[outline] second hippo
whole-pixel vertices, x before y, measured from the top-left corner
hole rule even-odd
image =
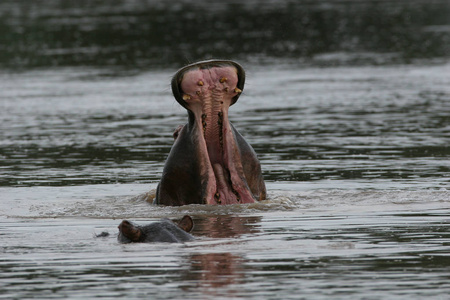
[[[186,215],[180,221],[176,222],[167,219],[163,219],[157,222],[142,226],[136,225],[124,219],[118,227],[119,229],[118,241],[122,243],[131,243],[135,242],[150,243],[158,242],[159,243],[179,243],[189,241],[195,238],[189,233],[193,227],[193,221],[191,217]]]

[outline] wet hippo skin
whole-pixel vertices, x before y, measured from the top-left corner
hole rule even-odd
[[[226,204],[249,203],[265,199],[266,191],[260,164],[253,149],[230,123],[228,117],[228,110],[238,99],[244,88],[245,73],[242,67],[233,61],[219,60],[208,60],[189,65],[179,70],[172,79],[172,90],[175,98],[180,105],[187,109],[188,115],[188,123],[174,132],[175,141],[165,164],[161,180],[158,186],[154,204],[177,206],[191,204]]]
[[[189,216],[184,216],[179,222],[175,222],[168,219],[163,219],[157,222],[141,226],[132,223],[124,219],[118,227],[119,229],[118,241],[122,243],[142,242],[145,243],[159,242],[172,243],[179,243],[189,241],[195,238],[189,233],[193,227],[193,219]]]

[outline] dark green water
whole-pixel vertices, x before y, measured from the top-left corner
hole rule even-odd
[[[448,1],[437,0],[423,1],[288,1],[176,1],[128,0],[94,1],[34,0],[3,0],[0,5],[0,65],[11,68],[43,67],[67,65],[124,66],[132,68],[163,67],[178,67],[190,61],[212,57],[223,57],[268,64],[275,59],[291,59],[308,64],[347,64],[370,63],[374,64],[397,63],[408,63],[418,59],[449,58],[449,21],[450,9]],[[344,52],[350,55],[345,60],[317,61],[321,54]]]
[[[444,1],[66,1],[2,1],[0,5],[0,299],[120,298],[161,299],[446,299],[450,293],[450,62],[450,2]],[[191,206],[176,208],[150,206],[141,195],[155,188],[172,143],[172,131],[187,120],[185,111],[170,95],[170,78],[185,63],[213,57],[233,59],[241,63],[247,71],[246,87],[240,100],[229,110],[232,122],[259,154],[270,199],[258,204],[225,207]],[[123,218],[143,224],[163,217],[176,218],[186,214],[194,216],[196,241],[180,245],[119,245],[115,239],[116,227]],[[109,230],[111,238],[95,239],[93,234]]]

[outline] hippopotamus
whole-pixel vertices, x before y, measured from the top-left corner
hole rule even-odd
[[[157,222],[141,226],[132,223],[124,219],[118,227],[119,229],[118,241],[121,243],[141,242],[146,243],[158,242],[173,243],[179,243],[193,240],[195,238],[189,233],[193,227],[193,221],[190,216],[186,215],[179,222],[175,222],[168,219],[163,219]]]
[[[176,72],[171,81],[172,91],[177,102],[187,110],[188,116],[188,123],[178,128],[174,134],[175,141],[168,156],[163,171],[162,177],[157,188],[154,204],[177,206],[192,204],[227,204],[252,203],[266,198],[266,190],[259,161],[253,149],[229,121],[228,114],[229,107],[236,103],[244,88],[245,72],[241,65],[233,61],[225,60],[208,60],[187,65]]]

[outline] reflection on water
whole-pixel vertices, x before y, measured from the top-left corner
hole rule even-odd
[[[3,0],[0,4],[0,64],[9,67],[25,67],[71,65],[99,65],[141,67],[152,66],[179,66],[187,62],[209,57],[225,57],[243,60],[269,61],[273,58],[289,58],[315,64],[329,64],[405,62],[420,58],[448,57],[450,33],[449,23],[450,5],[447,0],[419,1],[289,1],[182,1],[172,2],[152,0],[76,1],[54,0],[38,1],[16,0]],[[339,53],[348,53],[343,58]]]
[[[215,288],[225,287],[234,284],[238,284],[243,281],[244,275],[243,265],[244,261],[241,257],[227,253],[209,253],[205,254],[195,254],[189,258],[191,265],[189,271],[186,275],[186,280],[195,282],[195,286],[191,287],[197,289],[205,289],[202,293],[214,295]],[[231,293],[226,296],[232,296],[232,293]],[[214,288],[210,291],[207,289]]]
[[[251,217],[241,217],[230,215],[214,215],[212,216],[203,216],[199,219],[195,219],[195,226],[194,233],[197,235],[205,236],[213,238],[227,238],[238,237],[244,234],[253,234],[258,232],[257,227],[262,218],[253,216]]]

